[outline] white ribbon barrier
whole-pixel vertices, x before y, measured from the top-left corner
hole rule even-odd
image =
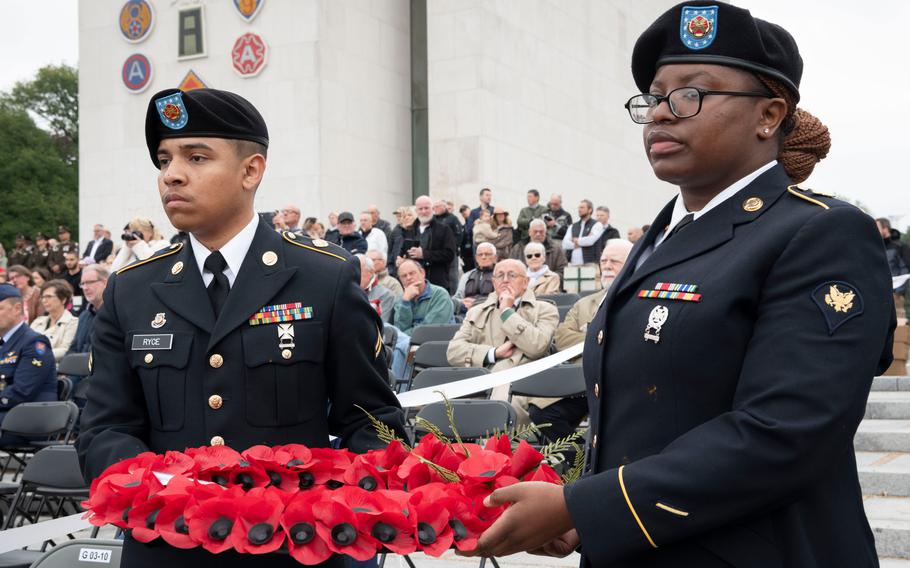
[[[432,387],[405,392],[398,395],[400,405],[405,408],[425,405],[443,400],[440,390],[449,399],[455,399],[503,385],[513,383],[541,372],[582,354],[584,343],[579,343],[565,350],[541,359],[502,371]]]
[[[910,274],[906,274],[904,275],[896,276],[892,277],[892,285],[893,289],[896,289],[902,285],[910,279]]]
[[[449,399],[455,399],[503,385],[516,382],[541,372],[580,355],[583,350],[583,342],[550,356],[509,369],[458,381],[439,386],[420,389],[399,394],[398,398],[402,408],[422,406],[443,400],[442,392]],[[82,518],[84,512],[73,515],[4,531],[0,531],[0,553],[6,552],[86,529],[92,526],[88,521]],[[156,473],[165,485],[170,476]]]

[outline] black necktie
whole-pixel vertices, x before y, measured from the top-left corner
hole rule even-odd
[[[227,264],[223,256],[220,252],[217,251],[210,254],[205,260],[204,265],[205,270],[212,273],[214,277],[206,289],[216,318],[218,317],[226,301],[230,288],[229,282],[224,273]]]
[[[678,233],[690,224],[694,219],[694,213],[689,213],[683,217],[669,233],[665,237],[661,244],[666,243],[672,237]]]

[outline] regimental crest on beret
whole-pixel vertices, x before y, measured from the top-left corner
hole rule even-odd
[[[175,130],[179,130],[186,126],[188,119],[188,114],[182,99],[182,92],[178,92],[158,99],[154,101],[160,118],[163,124],[169,128]]]
[[[680,34],[681,40],[686,47],[692,50],[698,50],[703,49],[711,45],[716,37],[718,17],[718,6],[702,6],[696,7],[684,6],[681,11]]]

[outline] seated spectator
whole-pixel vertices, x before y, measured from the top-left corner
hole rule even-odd
[[[395,296],[396,300],[401,299],[404,291],[402,286],[398,280],[390,275],[387,269],[386,257],[382,255],[377,250],[368,250],[367,255],[373,262],[375,273],[378,279],[379,284],[389,290]]]
[[[94,320],[103,303],[103,293],[109,278],[109,271],[103,266],[99,264],[93,264],[84,267],[82,271],[81,285],[86,299],[87,304],[78,318],[78,325],[75,337],[67,353],[85,353],[90,352]]]
[[[557,308],[551,303],[537,300],[532,292],[527,288],[528,282],[524,265],[513,259],[505,259],[495,265],[493,278],[495,294],[469,310],[460,328],[449,345],[446,357],[452,366],[487,367],[495,371],[507,369],[541,358],[547,354],[559,319]],[[528,404],[536,400],[513,396],[512,403],[518,414],[520,423],[525,424],[530,420],[527,411]],[[508,400],[509,384],[493,388],[492,398],[498,400]]]
[[[0,287],[0,338],[2,345],[0,356],[0,416],[0,423],[11,408],[23,402],[57,401],[56,363],[47,338],[29,327],[23,320],[22,315],[24,310],[22,297],[17,287],[3,283]],[[26,441],[22,437],[4,433],[0,437],[0,447],[20,445]]]
[[[627,232],[627,238],[629,242],[634,243],[638,241],[643,235],[643,231],[641,227],[634,226],[629,228]]]
[[[373,261],[367,256],[363,254],[357,254],[361,267],[360,286],[366,293],[369,301],[376,311],[384,323],[390,323],[396,301],[394,294],[379,283],[376,275]]]
[[[470,270],[463,275],[459,282],[457,290],[453,297],[456,314],[464,314],[478,302],[483,302],[494,291],[493,278],[493,269],[496,263],[496,247],[491,243],[485,242],[479,244],[476,249],[475,260],[476,268]]]
[[[411,331],[420,325],[454,323],[454,319],[451,299],[447,291],[441,287],[428,282],[426,272],[420,264],[412,260],[405,260],[399,266],[399,278],[404,287],[403,297],[396,303],[393,320],[394,326],[400,331],[393,355],[392,370],[396,377],[402,378],[406,363]]]
[[[565,267],[568,263],[565,253],[561,246],[557,246],[549,236],[547,230],[546,223],[539,219],[535,219],[530,222],[528,234],[528,238],[524,239],[513,245],[509,257],[524,262],[525,246],[530,242],[536,242],[543,245],[546,253],[545,257],[545,261],[550,270],[558,274],[561,278]]]
[[[528,286],[535,296],[539,296],[559,293],[561,286],[561,279],[559,275],[551,270],[545,263],[545,248],[541,243],[531,242],[525,246],[524,255],[527,268],[527,274],[529,281]]]
[[[361,236],[366,240],[368,246],[368,250],[378,250],[382,255],[387,257],[388,253],[388,241],[386,235],[381,229],[374,227],[373,222],[373,218],[370,212],[365,211],[360,214],[359,223]]]
[[[40,301],[40,290],[34,284],[31,271],[23,265],[12,265],[7,270],[9,282],[16,287],[20,294],[22,309],[23,307],[23,317],[26,323],[29,324],[40,315],[45,313]]]
[[[432,200],[427,196],[420,196],[415,201],[417,220],[403,231],[403,238],[400,249],[396,251],[396,265],[400,266],[405,259],[417,260],[426,272],[427,278],[430,282],[445,289],[450,294],[455,292],[456,279],[452,278],[452,272],[455,268],[454,262],[457,251],[455,237],[449,227],[434,218]],[[399,273],[399,279],[404,283]]]
[[[79,321],[66,308],[67,304],[72,300],[73,294],[72,286],[66,281],[59,279],[47,281],[40,289],[40,299],[48,315],[39,316],[31,324],[32,329],[48,338],[55,359],[58,363],[68,350],[75,337]]]
[[[314,219],[311,223],[304,227],[304,231],[306,235],[313,239],[324,239],[326,232],[324,225],[319,221]]]
[[[332,234],[334,240],[328,240],[340,246],[352,254],[366,253],[368,249],[368,243],[359,233],[355,231],[355,227],[353,214],[349,212],[342,212],[338,217],[337,231]]]
[[[620,239],[608,239],[600,258],[602,290],[579,299],[568,312],[565,319],[556,329],[555,340],[557,350],[564,350],[584,341],[588,326],[593,319],[607,292],[624,265],[633,245],[628,241]],[[571,435],[587,414],[588,410],[585,394],[579,396],[560,399],[540,399],[532,403],[529,409],[531,420],[536,424],[552,424],[548,427],[541,430],[543,435],[549,442]]]
[[[163,238],[150,219],[136,216],[127,226],[121,236],[123,244],[111,266],[112,271],[116,271],[132,262],[149,258],[156,252],[169,246],[169,241]]]
[[[280,229],[291,231],[301,235],[302,229],[300,226],[300,221],[301,213],[299,208],[296,205],[290,204],[283,208],[280,212],[284,226]]]
[[[32,281],[36,287],[40,289],[45,283],[51,279],[51,275],[48,269],[41,267],[33,268],[31,274]]]

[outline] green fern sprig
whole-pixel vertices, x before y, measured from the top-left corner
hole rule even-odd
[[[386,424],[375,417],[368,411],[362,407],[355,404],[355,406],[363,412],[368,418],[377,434],[378,439],[384,443],[388,444],[395,440],[399,441],[405,450],[409,452],[411,451],[411,447],[402,439]]]
[[[464,444],[460,436],[455,420],[454,413],[454,408],[443,391],[434,391],[442,396],[450,428],[456,440],[466,457],[470,458],[470,452]]]
[[[580,478],[583,471],[585,459],[583,449],[577,444],[573,443],[573,446],[576,452],[572,467],[562,476],[563,483],[568,484],[576,481]]]

